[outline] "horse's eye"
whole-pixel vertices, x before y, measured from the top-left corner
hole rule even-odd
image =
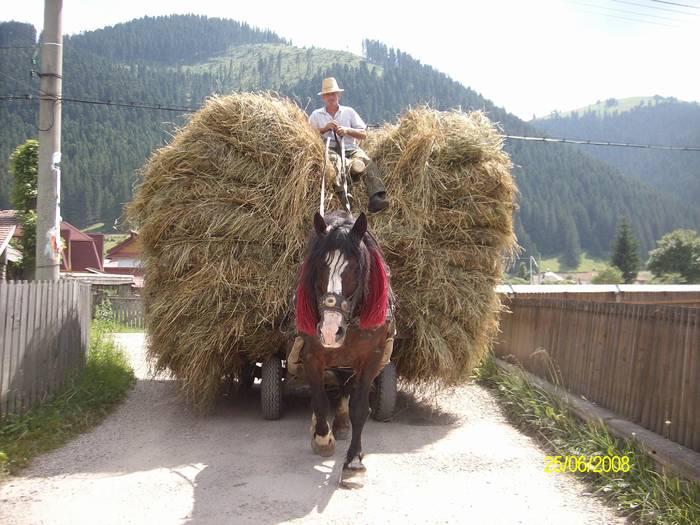
[[[346,312],[349,310],[349,305],[347,301],[343,301],[341,304],[341,309]]]
[[[335,297],[331,296],[327,297],[326,297],[324,301],[325,306],[329,307],[333,307],[336,305],[336,301]]]

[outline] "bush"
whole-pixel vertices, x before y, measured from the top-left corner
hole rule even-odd
[[[596,274],[593,278],[591,282],[594,284],[620,284],[624,282],[623,274],[617,267],[609,266],[603,269]]]

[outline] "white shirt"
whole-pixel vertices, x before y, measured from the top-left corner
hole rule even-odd
[[[343,127],[362,130],[366,129],[366,124],[355,110],[348,106],[339,105],[337,112],[332,116],[326,111],[325,107],[314,110],[309,118],[309,123],[315,130],[320,130],[333,120]],[[345,135],[344,140],[346,150],[352,150],[357,148],[357,140],[349,135]],[[325,139],[331,137],[331,146],[335,146],[335,137],[333,131],[328,131],[323,135],[325,144]]]

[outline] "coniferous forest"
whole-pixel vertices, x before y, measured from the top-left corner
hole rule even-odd
[[[488,99],[400,51],[375,41],[364,41],[364,56],[316,48],[298,48],[278,35],[234,21],[190,15],[145,18],[64,38],[63,96],[83,100],[122,101],[196,108],[211,94],[245,90],[274,89],[292,98],[309,111],[321,103],[316,95],[323,77],[334,75],[346,90],[342,103],[354,106],[368,123],[377,124],[392,119],[405,108],[425,103],[439,109],[483,110],[510,135],[543,135],[543,131],[495,106]],[[669,179],[666,170],[633,159],[636,151],[597,154],[568,145],[506,140],[506,147],[512,158],[520,194],[516,225],[519,242],[531,253],[563,256],[570,260],[583,251],[596,258],[609,255],[620,217],[627,218],[644,254],[654,247],[654,241],[675,228],[700,228],[700,213],[694,200],[682,190],[672,191],[685,180],[682,176]],[[81,227],[102,221],[108,229],[117,221],[137,179],[137,171],[152,150],[166,142],[177,125],[184,122],[185,112],[97,105],[65,101],[63,107],[62,213],[65,219]],[[0,96],[38,94],[38,79],[30,74],[35,56],[36,30],[32,26],[14,22],[0,23],[0,45],[14,49],[0,49]],[[9,207],[8,158],[17,145],[36,135],[37,100],[0,100],[0,207]],[[686,174],[685,161],[668,152],[668,161]],[[553,135],[561,129],[542,126]]]

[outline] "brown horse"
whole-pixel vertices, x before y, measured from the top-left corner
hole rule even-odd
[[[314,218],[315,232],[310,236],[305,260],[299,273],[296,306],[296,327],[303,340],[301,358],[311,391],[313,413],[311,430],[313,451],[322,456],[332,456],[335,451],[335,439],[347,439],[352,422],[352,437],[344,464],[341,484],[347,487],[360,486],[364,470],[361,434],[369,412],[369,396],[372,383],[390,359],[393,343],[394,328],[392,308],[393,299],[388,270],[375,237],[367,229],[367,219],[362,212],[355,221],[348,212],[339,211],[328,214],[325,220],[318,212]],[[327,369],[337,370],[340,386],[340,402],[331,428],[329,424],[330,404],[324,384]]]

